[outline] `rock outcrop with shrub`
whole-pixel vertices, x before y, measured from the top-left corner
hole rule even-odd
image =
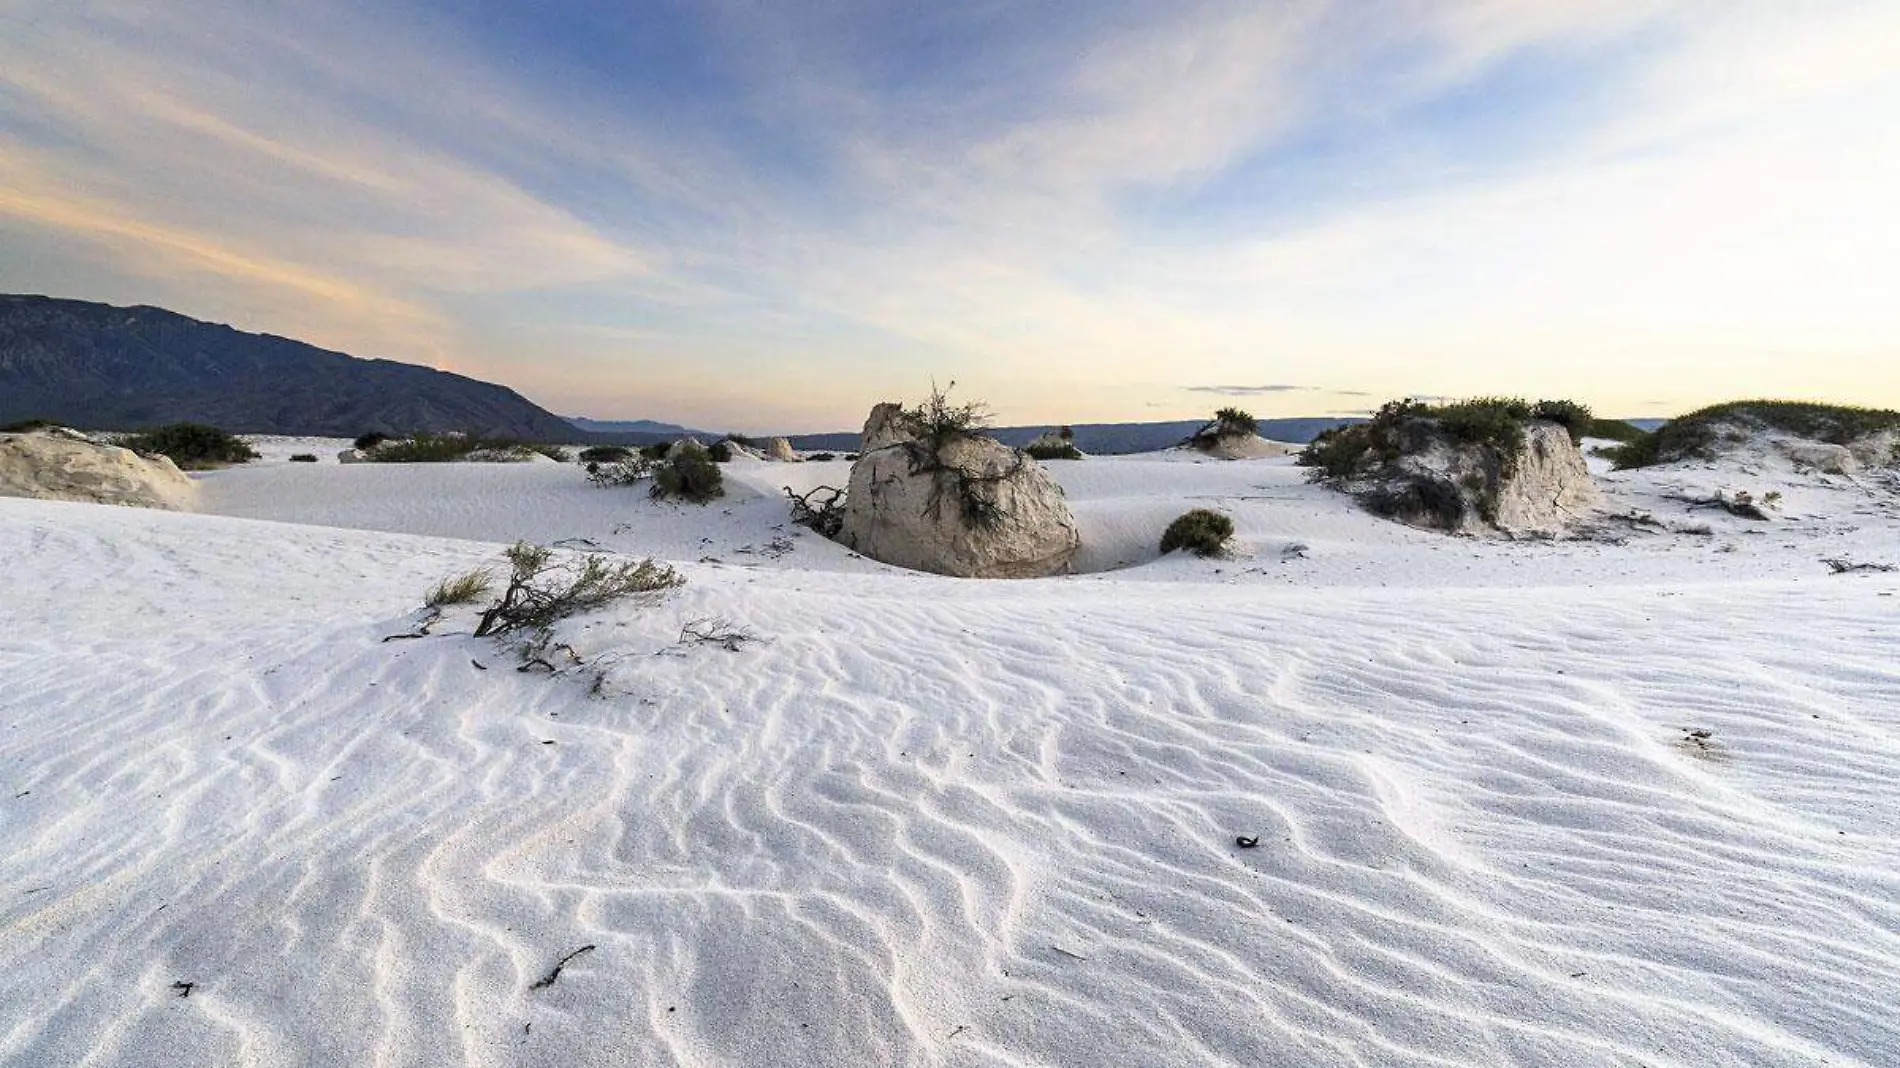
[[[1023,447],[1023,451],[1032,458],[1040,461],[1085,459],[1085,454],[1074,444],[1074,432],[1071,427],[1065,426],[1057,429],[1044,432]]]
[[[1218,410],[1213,418],[1187,439],[1183,446],[1217,459],[1230,460],[1251,459],[1289,455],[1298,451],[1296,446],[1259,437],[1257,418],[1244,410],[1230,407]]]
[[[161,454],[144,455],[70,430],[48,426],[21,433],[0,433],[0,497],[18,497],[135,506],[171,510],[190,510],[196,502],[196,485],[172,460]]]
[[[1301,453],[1300,464],[1313,468],[1313,477],[1352,494],[1371,512],[1412,525],[1450,531],[1498,530],[1515,533],[1563,534],[1594,511],[1600,500],[1577,444],[1592,419],[1588,409],[1571,401],[1532,403],[1513,398],[1482,398],[1436,405],[1407,400],[1388,403],[1369,422],[1337,428],[1321,434]]]
[[[902,567],[960,577],[1023,578],[1067,572],[1080,543],[1079,531],[1061,489],[1035,460],[982,434],[988,415],[981,404],[952,405],[944,391],[937,391],[918,409],[887,402],[874,407],[863,431],[863,451],[852,467],[838,540],[871,558]]]
[[[1688,461],[1715,461],[1734,454],[1756,451],[1774,452],[1796,466],[1831,474],[1849,475],[1866,468],[1900,468],[1900,411],[1803,402],[1753,400],[1716,404],[1679,417],[1617,449],[1612,458],[1620,470]]]

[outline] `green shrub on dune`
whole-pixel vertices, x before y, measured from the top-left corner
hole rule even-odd
[[[1165,554],[1184,549],[1203,557],[1213,556],[1221,553],[1234,532],[1234,525],[1231,519],[1223,514],[1206,509],[1194,509],[1176,518],[1166,529],[1160,541],[1160,551]]]
[[[679,498],[702,504],[724,495],[723,476],[719,466],[707,448],[695,442],[685,441],[672,450],[672,455],[653,467],[651,473],[653,484],[649,492],[654,499]]]
[[[1810,402],[1747,400],[1711,405],[1672,420],[1651,433],[1635,438],[1617,450],[1612,457],[1618,469],[1633,469],[1694,458],[1712,459],[1728,431],[1756,429],[1782,432],[1801,438],[1843,446],[1879,432],[1900,429],[1900,411]]]
[[[182,422],[151,429],[121,438],[118,444],[141,454],[167,456],[180,469],[193,470],[247,462],[258,458],[259,454],[241,439],[218,428],[198,423]]]

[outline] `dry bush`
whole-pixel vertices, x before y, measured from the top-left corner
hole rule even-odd
[[[484,597],[492,590],[494,579],[493,574],[484,568],[443,580],[435,585],[425,597],[425,606],[429,608],[440,608],[445,606],[472,603]]]
[[[615,561],[605,554],[592,554],[558,561],[552,549],[518,541],[506,554],[511,568],[508,584],[500,598],[483,612],[474,634],[479,638],[524,629],[543,630],[563,618],[598,608],[622,598],[659,592],[682,585],[685,580],[669,566],[651,559]]]

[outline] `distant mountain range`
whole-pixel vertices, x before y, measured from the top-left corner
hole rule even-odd
[[[710,432],[694,430],[675,424],[651,420],[599,420],[576,416],[565,416],[565,421],[582,430],[592,434],[617,435],[649,435],[664,436],[675,440],[682,437],[690,436],[704,438],[721,436]]]
[[[583,441],[589,436],[505,387],[412,364],[359,358],[270,335],[253,334],[146,306],[126,308],[39,296],[0,296],[0,423],[38,417],[90,429],[126,429],[185,420],[209,423],[234,432],[353,437],[366,432],[459,431],[551,442]]]
[[[725,434],[651,420],[608,420],[555,416],[505,387],[416,365],[349,355],[270,335],[248,333],[148,306],[124,307],[40,296],[0,295],[0,424],[37,417],[88,429],[130,429],[185,420],[209,423],[234,432],[352,437],[367,432],[461,431],[550,443],[606,442],[644,444],[690,436],[711,442]],[[1108,455],[1153,451],[1176,445],[1204,424],[1194,421],[1073,425],[1076,445],[1086,453]],[[1339,418],[1261,419],[1259,433],[1272,439],[1303,444],[1327,428],[1359,420]],[[788,435],[795,449],[852,452],[860,445],[857,431]],[[1051,427],[1034,425],[997,428],[991,434],[1009,445],[1022,446]],[[1661,421],[1635,420],[1647,429]]]

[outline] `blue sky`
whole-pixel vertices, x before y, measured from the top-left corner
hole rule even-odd
[[[1812,396],[1900,407],[1900,5],[1886,0],[1596,0],[1285,0],[1245,3],[500,3],[0,0],[0,289],[154,305],[362,354],[426,363],[507,383],[554,410],[777,431],[854,426],[871,403],[953,379],[1014,423],[1193,417],[1228,395],[1270,415],[1354,411],[1391,395],[1570,395],[1616,415],[1659,415],[1738,395]]]

